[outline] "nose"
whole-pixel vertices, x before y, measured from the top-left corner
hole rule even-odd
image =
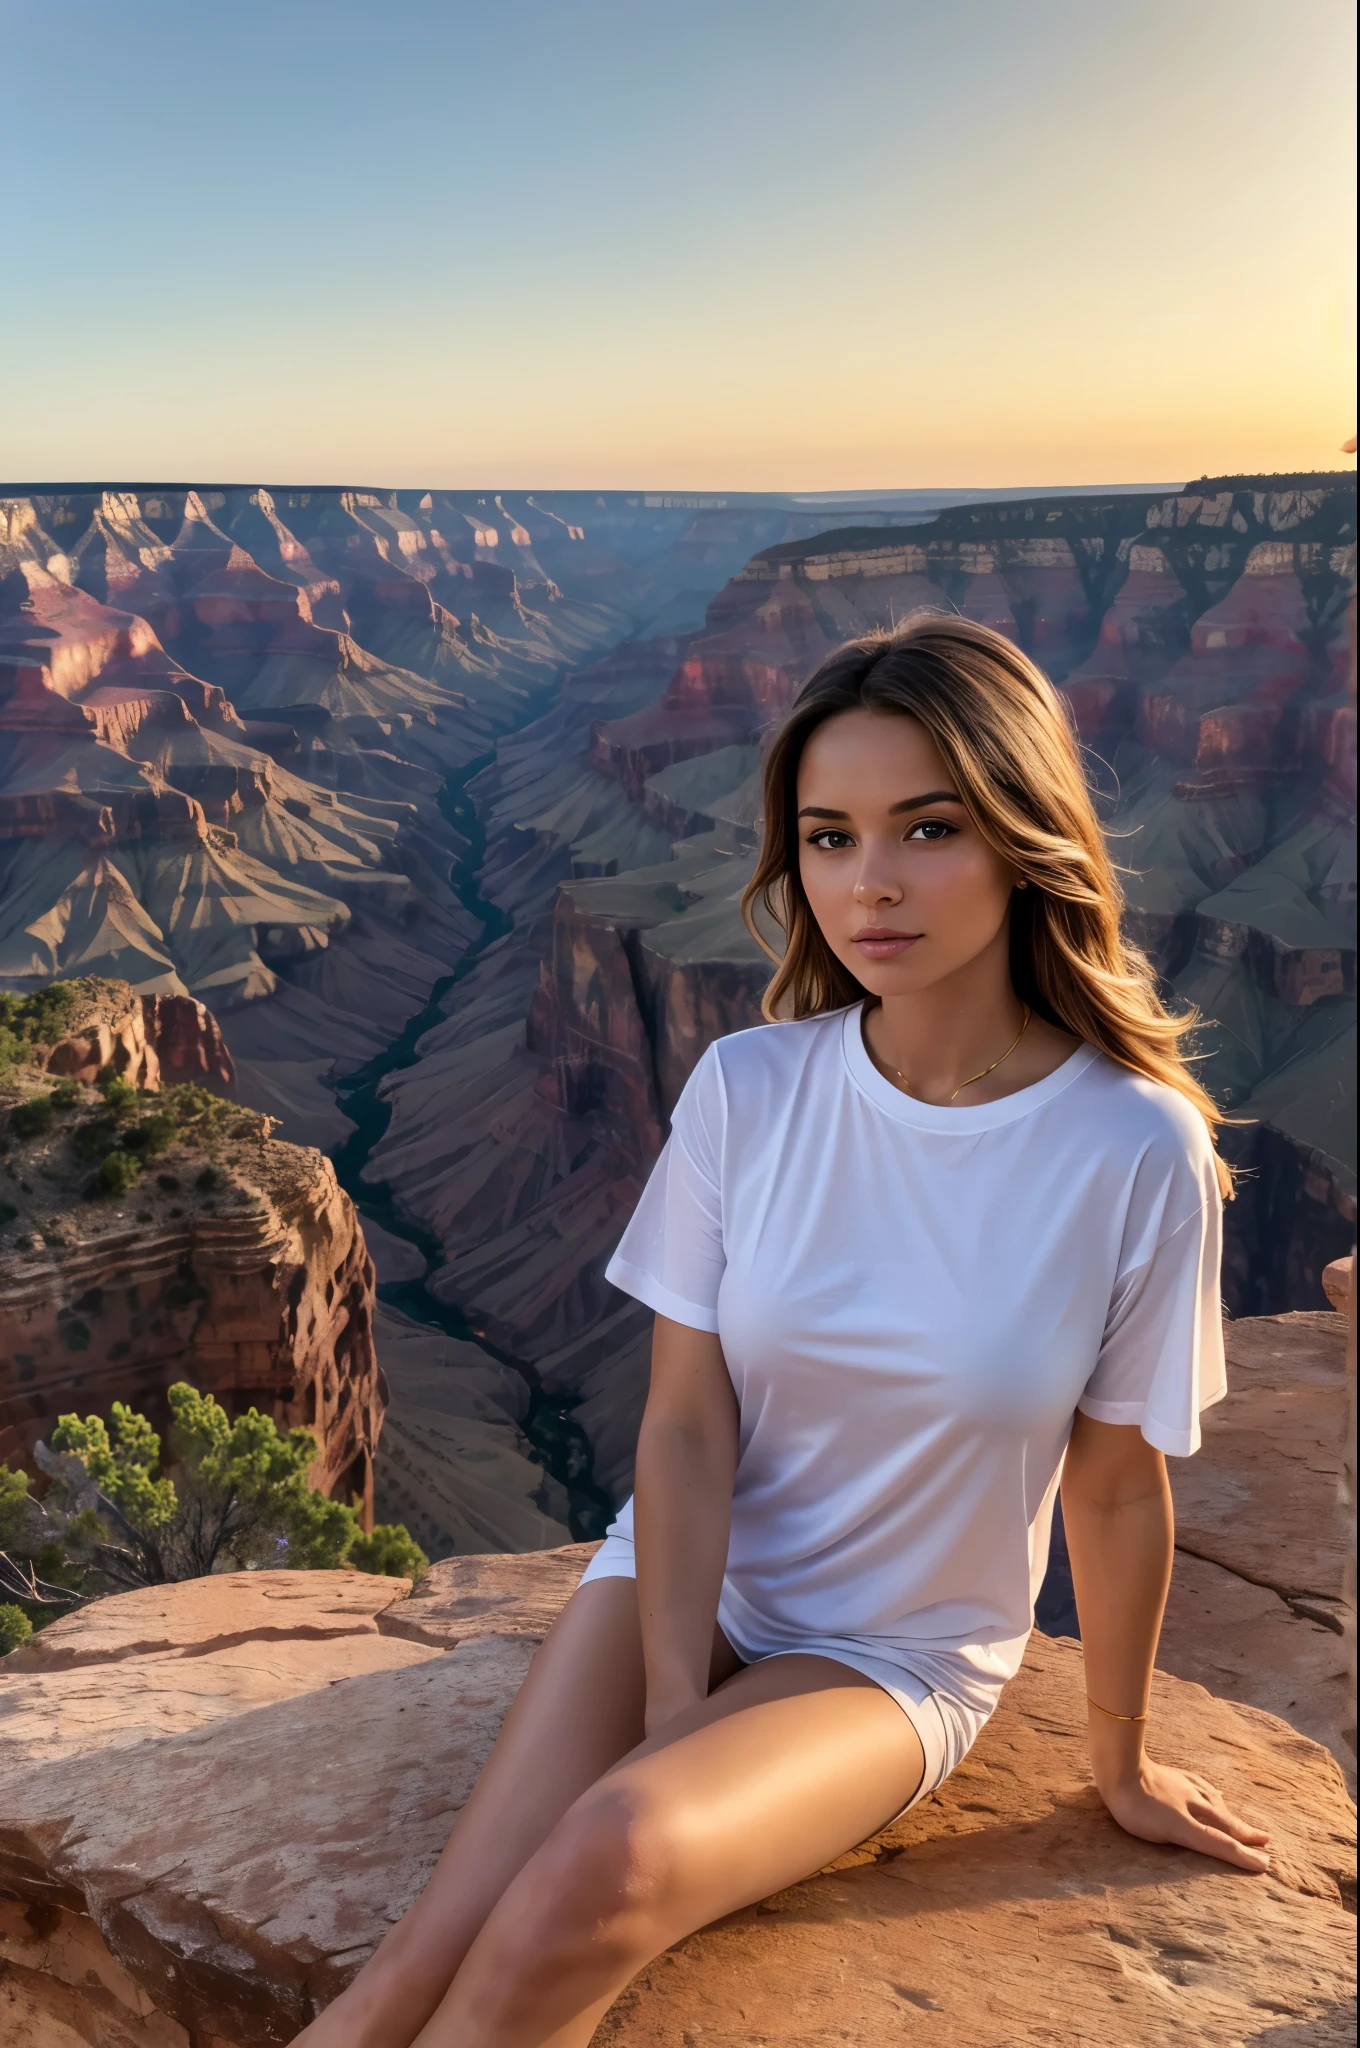
[[[866,848],[853,891],[854,900],[864,908],[901,901],[903,894],[901,885],[889,868],[882,863]]]

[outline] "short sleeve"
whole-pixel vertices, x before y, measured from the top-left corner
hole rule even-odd
[[[1201,1123],[1190,1156],[1183,1153],[1169,1168],[1152,1157],[1136,1180],[1124,1234],[1127,1251],[1114,1287],[1097,1362],[1077,1406],[1098,1422],[1139,1426],[1146,1441],[1167,1455],[1188,1456],[1200,1447],[1199,1413],[1221,1400],[1227,1390],[1222,1329],[1221,1275],[1222,1205],[1207,1135]]]
[[[605,1275],[609,1282],[672,1320],[716,1335],[718,1293],[725,1268],[720,1171],[727,1106],[721,1068],[714,1047],[709,1047],[693,1071],[674,1109],[671,1131]]]

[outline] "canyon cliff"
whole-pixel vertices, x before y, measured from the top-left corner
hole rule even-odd
[[[1354,1028],[1354,704],[1345,687],[1344,613],[1354,582],[1354,487],[1347,478],[1205,479],[1179,493],[1053,495],[900,513],[887,500],[853,515],[797,502],[574,495],[114,488],[9,499],[0,601],[0,988],[31,989],[55,972],[117,971],[148,996],[206,1001],[218,1018],[243,1102],[278,1116],[282,1135],[330,1149],[370,1220],[392,1310],[437,1328],[419,1340],[391,1325],[414,1389],[400,1500],[433,1556],[477,1542],[594,1534],[627,1484],[646,1374],[647,1316],[601,1277],[686,1077],[712,1036],[756,1022],[768,965],[737,914],[758,827],[760,745],[803,677],[840,639],[928,604],[955,609],[1017,638],[1064,692],[1125,876],[1128,923],[1176,994],[1202,1009],[1206,1078],[1235,1117],[1226,1148],[1245,1172],[1229,1216],[1224,1295],[1235,1314],[1317,1306],[1322,1266],[1349,1248],[1355,1219],[1349,1081]],[[462,1514],[439,1474],[456,1433],[493,1432],[499,1506]]]
[[[713,595],[757,547],[816,531],[823,515],[790,500],[157,487],[18,493],[0,502],[0,988],[22,996],[61,976],[119,975],[145,1004],[209,1006],[242,1103],[271,1116],[281,1137],[362,1161],[367,1149],[349,1114],[355,1089],[499,917],[472,884],[482,824],[462,791],[470,768],[492,759],[497,738],[536,775],[565,715],[617,719],[661,691]],[[555,1471],[588,1467],[590,1451],[516,1364],[495,1360],[465,1335],[411,1326],[392,1308],[383,1330],[397,1388],[387,1488],[439,1555],[450,1547],[559,1542],[570,1510]],[[667,857],[671,839],[614,782],[597,781],[594,808],[561,821],[574,842],[593,831],[609,866]],[[269,1285],[248,1322],[254,1359],[213,1369],[288,1414],[306,1405],[271,1334]],[[147,1393],[120,1334],[109,1334],[110,1374],[83,1381],[93,1402]],[[425,1257],[373,1219],[374,1242],[388,1276],[423,1272]],[[563,868],[552,853],[525,883],[541,909]],[[344,1199],[317,1184],[314,1207],[343,1235]],[[535,965],[529,931],[516,935],[517,975]],[[26,1428],[58,1384],[45,1365]],[[316,1379],[304,1356],[298,1388]]]
[[[353,1204],[322,1154],[273,1139],[268,1120],[232,1102],[233,1070],[213,1018],[190,997],[139,996],[125,983],[89,980],[71,985],[60,1039],[28,1043],[28,1057],[0,1078],[0,1460],[25,1462],[61,1412],[107,1414],[114,1399],[125,1400],[163,1429],[168,1425],[167,1390],[180,1379],[214,1395],[232,1416],[254,1406],[283,1426],[308,1425],[319,1441],[311,1482],[325,1493],[359,1502],[367,1526],[373,1519],[374,1460],[387,1394],[374,1347],[374,1273]],[[126,1088],[125,1098],[94,1085],[111,1077]]]
[[[1229,1216],[1224,1292],[1234,1314],[1320,1305],[1323,1266],[1349,1249],[1354,1227],[1354,703],[1345,687],[1345,611],[1354,587],[1354,490],[1345,480],[1209,482],[1177,496],[1055,499],[957,509],[911,528],[858,528],[761,550],[711,602],[705,631],[685,641],[664,684],[619,718],[600,716],[601,666],[570,677],[551,715],[504,742],[468,788],[487,831],[479,890],[516,924],[450,992],[414,1059],[380,1084],[392,1115],[364,1173],[444,1249],[426,1285],[487,1341],[574,1405],[606,1493],[624,1491],[645,1384],[649,1316],[602,1281],[603,1267],[660,1145],[678,1090],[712,1037],[756,1022],[769,965],[738,916],[756,837],[759,743],[814,664],[840,640],[930,604],[955,609],[1013,636],[1050,670],[1069,706],[1124,876],[1130,934],[1148,948],[1172,992],[1202,1010],[1206,1080],[1236,1117],[1225,1146],[1245,1172]],[[670,651],[653,643],[633,671],[639,684],[658,673]]]
[[[281,1118],[287,1136],[329,1149],[351,1132],[335,1088],[385,1049],[482,931],[452,878],[470,849],[447,796],[470,765],[549,704],[564,674],[623,642],[700,627],[706,601],[757,545],[814,530],[819,520],[792,502],[414,492],[218,490],[162,486],[0,496],[0,987],[23,992],[57,975],[117,974],[143,992],[195,995],[220,1018],[237,1064],[242,1100]],[[601,711],[615,716],[639,698],[629,682]]]

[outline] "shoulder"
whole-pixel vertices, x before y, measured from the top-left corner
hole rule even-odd
[[[826,1059],[838,1059],[846,1013],[843,1009],[796,1021],[768,1023],[733,1033],[712,1042],[703,1057],[727,1083],[753,1082],[768,1076],[778,1079],[797,1075]]]
[[[838,1071],[845,1013],[844,1009],[807,1019],[754,1026],[712,1041],[695,1064],[673,1112],[673,1125],[687,1130],[698,1122],[715,1138],[720,1130],[748,1115],[763,1118],[778,1104],[790,1101],[796,1093],[801,1099],[818,1073]]]
[[[1186,1096],[1171,1085],[1134,1072],[1098,1050],[1081,1077],[1080,1114],[1102,1133],[1113,1154],[1142,1177],[1187,1180],[1217,1186],[1212,1140],[1203,1116]]]

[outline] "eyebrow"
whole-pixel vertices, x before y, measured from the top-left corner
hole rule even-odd
[[[946,790],[936,790],[902,800],[889,807],[889,815],[896,815],[939,802],[962,804],[962,799],[954,792]],[[833,820],[846,819],[850,815],[847,811],[808,806],[798,811],[798,816]]]

